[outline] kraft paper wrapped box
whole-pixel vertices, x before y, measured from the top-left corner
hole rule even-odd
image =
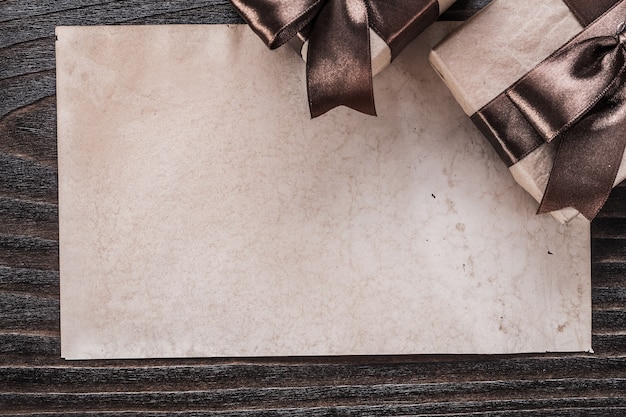
[[[370,45],[372,56],[371,60],[372,68],[372,74],[375,76],[388,66],[391,62],[391,51],[389,47],[377,33],[370,28]],[[296,42],[291,44],[301,57],[306,61],[308,46],[308,40],[303,42]],[[443,14],[446,10],[456,2],[456,0],[438,0],[439,14]]]
[[[236,10],[271,50],[288,43],[307,63],[307,91],[311,116],[315,118],[336,107],[343,105],[366,114],[376,115],[372,78],[386,67],[412,40],[437,19],[445,11],[457,0],[387,0],[368,2],[323,2],[315,1],[291,2],[280,0],[230,0]]]
[[[433,48],[429,58],[431,63],[468,116],[474,115],[514,85],[533,69],[582,32],[592,21],[620,1],[610,0],[600,0],[594,3],[578,1],[508,0],[494,0],[489,6],[450,34],[440,43]],[[509,163],[510,172],[518,183],[540,203],[544,195],[556,153],[555,141],[543,144],[517,161]],[[550,212],[559,222],[566,222],[580,214],[578,210],[569,207]],[[614,185],[626,178],[626,171],[622,162]]]

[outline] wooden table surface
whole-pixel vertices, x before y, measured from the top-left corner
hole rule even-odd
[[[599,217],[592,223],[593,339],[594,354],[557,354],[494,356],[418,356],[154,360],[66,362],[60,358],[58,246],[54,29],[56,25],[222,23],[241,23],[227,0],[157,2],[145,0],[111,1],[85,0],[30,1],[0,0],[0,414],[42,416],[90,415],[99,416],[158,416],[174,414],[184,416],[230,415],[263,416],[311,416],[401,415],[440,416],[626,416],[626,186],[617,187]],[[465,19],[490,0],[461,0],[444,18]]]

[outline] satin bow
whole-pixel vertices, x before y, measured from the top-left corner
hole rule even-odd
[[[337,106],[344,105],[369,115],[375,115],[369,34],[370,27],[390,46],[393,58],[428,24],[436,20],[440,11],[437,0],[230,0],[238,12],[270,49],[277,48],[299,34],[307,36],[309,43],[307,55],[307,85],[311,117],[317,117]]]
[[[606,22],[589,30],[593,34],[574,40],[537,66],[506,91],[478,112],[472,118],[500,152],[500,156],[511,165],[523,158],[542,144],[553,142],[556,147],[556,155],[538,213],[544,213],[572,206],[590,220],[595,217],[607,199],[614,184],[626,145],[626,48],[624,31],[626,25],[620,24],[617,34],[594,36],[600,27],[606,33]]]
[[[509,97],[544,140],[548,142],[560,136],[560,142],[547,187],[538,212],[544,213],[572,206],[589,219],[594,218],[607,199],[613,186],[626,146],[626,104],[625,75],[626,51],[621,27],[618,35],[596,37],[574,44],[547,60],[521,80],[507,93]]]

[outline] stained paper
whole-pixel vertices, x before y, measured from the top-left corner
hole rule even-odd
[[[534,200],[517,186],[498,157],[467,118],[427,63],[428,50],[457,24],[439,22],[427,30],[378,76],[375,88],[379,117],[373,118],[342,107],[310,121],[304,86],[304,65],[289,48],[269,52],[245,25],[57,27],[57,73],[62,357],[69,359],[236,356],[273,356],[590,351],[591,335],[589,223],[576,219],[564,226],[545,216],[534,216]]]

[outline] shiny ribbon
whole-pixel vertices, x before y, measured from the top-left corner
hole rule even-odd
[[[297,36],[307,36],[309,43],[307,57],[307,84],[311,117],[317,117],[337,106],[344,105],[369,115],[375,115],[369,34],[370,27],[388,44],[392,52],[392,59],[423,29],[438,18],[439,6],[437,0],[230,0],[238,12],[270,49],[277,48]]]
[[[563,0],[564,2],[572,12],[577,19],[583,26],[587,26],[603,14],[620,0]]]
[[[626,1],[622,1],[562,48],[528,73],[515,84],[472,116],[472,120],[492,142],[505,162],[512,165],[543,144],[550,143],[556,146],[556,154],[548,182],[538,213],[544,213],[572,206],[590,220],[594,218],[605,202],[613,186],[626,146],[626,26]]]

